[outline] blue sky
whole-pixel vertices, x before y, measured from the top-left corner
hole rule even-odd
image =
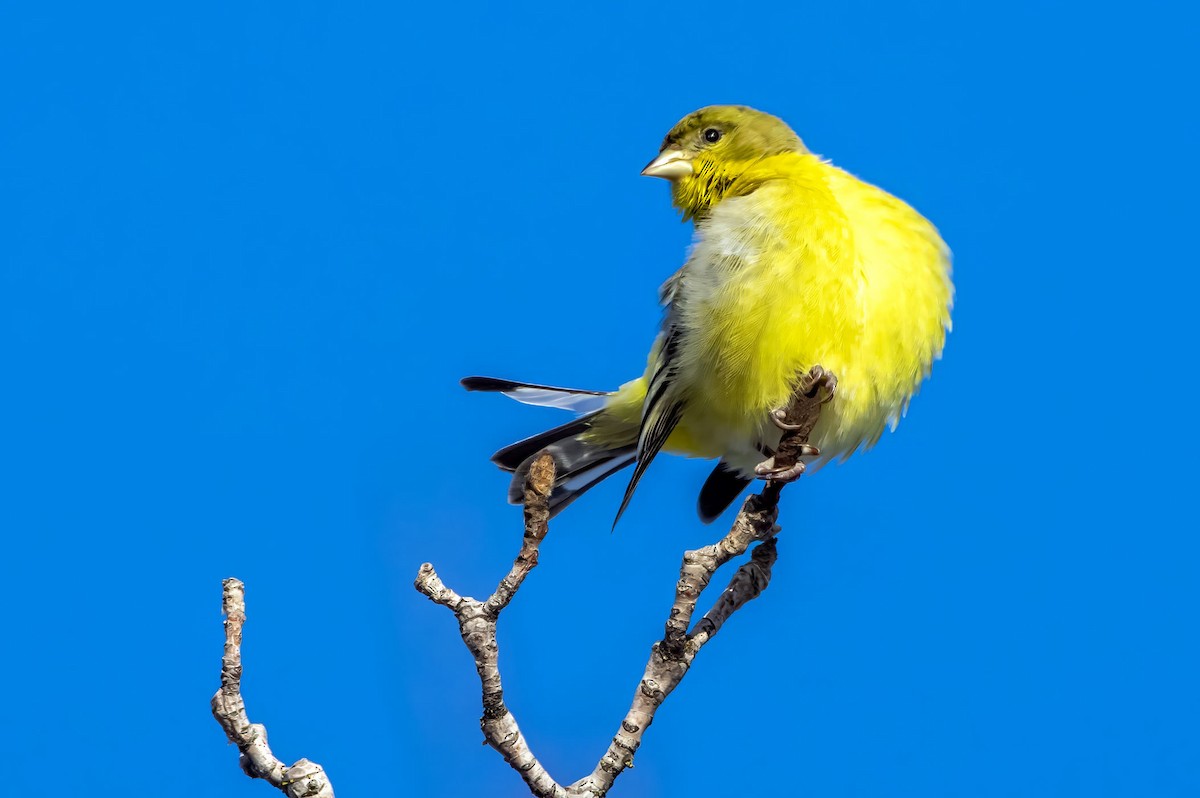
[[[457,378],[475,372],[610,389],[639,371],[658,320],[656,286],[679,265],[690,236],[669,206],[666,185],[637,176],[675,119],[710,102],[744,102],[784,116],[816,152],[909,200],[939,226],[955,253],[958,300],[946,354],[899,429],[871,452],[785,492],[779,562],[768,592],[728,623],[662,712],[614,795],[665,796],[686,777],[700,796],[789,791],[811,796],[1180,796],[1200,793],[1198,573],[1192,486],[1196,155],[1194,12],[1151,4],[735,4],[536,6],[262,3],[199,7],[44,3],[6,10],[0,33],[0,291],[0,521],[7,543],[0,570],[6,613],[6,788],[19,795],[192,793],[265,797],[271,788],[244,778],[207,709],[220,666],[220,578],[236,574],[248,583],[245,697],[283,760],[309,756],[327,766],[340,794],[523,795],[518,778],[480,740],[478,682],[449,615],[411,590],[418,563],[431,559],[452,587],[481,596],[504,572],[519,542],[519,512],[503,503],[506,480],[486,460],[494,448],[559,420],[554,413],[459,391]],[[555,522],[538,568],[500,623],[508,702],[551,773],[570,781],[590,768],[619,722],[668,607],[680,553],[717,537],[692,512],[708,464],[660,458],[614,535],[608,529],[622,485],[600,487]]]

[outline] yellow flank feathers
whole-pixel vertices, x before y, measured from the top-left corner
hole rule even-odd
[[[692,113],[673,128],[644,174],[670,179],[675,205],[696,224],[694,245],[686,263],[662,290],[668,313],[644,374],[609,396],[602,409],[587,418],[586,429],[560,428],[564,437],[552,447],[564,476],[556,488],[559,508],[610,473],[637,460],[626,501],[648,463],[660,449],[691,456],[721,459],[732,480],[753,478],[755,466],[778,444],[781,433],[769,420],[769,412],[788,403],[796,379],[818,363],[838,377],[836,396],[823,410],[809,441],[821,450],[816,465],[875,443],[886,427],[895,425],[943,348],[953,298],[949,253],[934,227],[907,204],[809,153],[796,135],[779,119],[741,106],[717,106]],[[497,463],[522,475],[515,456],[532,457],[519,443],[497,454]],[[701,514],[709,520],[730,500],[718,486],[717,497],[701,495]]]

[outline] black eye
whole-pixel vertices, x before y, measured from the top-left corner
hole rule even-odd
[[[720,140],[723,134],[719,129],[713,128],[708,128],[703,132],[703,136],[706,142],[711,143],[715,143]]]

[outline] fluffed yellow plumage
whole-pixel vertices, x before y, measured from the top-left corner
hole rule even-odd
[[[529,459],[546,447],[557,457],[560,475],[551,500],[555,512],[617,469],[636,462],[626,502],[646,466],[660,450],[722,461],[700,494],[700,515],[707,521],[719,515],[755,475],[754,467],[777,445],[781,434],[768,415],[788,402],[798,377],[818,363],[836,374],[839,387],[808,441],[820,449],[817,465],[874,444],[888,425],[894,426],[942,349],[952,301],[949,253],[934,227],[904,202],[813,155],[780,119],[742,106],[712,106],[685,117],[667,135],[657,156],[642,173],[671,180],[674,203],[695,225],[695,244],[685,264],[661,290],[667,314],[643,376],[608,394],[476,378],[463,380],[469,389],[502,391],[522,401],[571,408],[584,414],[574,422],[502,449],[493,460],[515,474],[510,499],[517,499]]]

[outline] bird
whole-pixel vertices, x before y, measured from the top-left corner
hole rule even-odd
[[[802,377],[826,375],[829,391],[801,462],[811,470],[874,446],[887,427],[894,429],[942,351],[951,322],[954,292],[950,251],[933,224],[902,200],[854,176],[811,151],[781,118],[742,105],[714,105],[691,112],[673,126],[641,174],[669,181],[673,205],[694,228],[694,240],[682,266],[659,289],[664,318],[642,374],[612,391],[583,390],[479,376],[461,380],[467,390],[502,393],[522,402],[574,411],[571,421],[498,450],[491,459],[513,475],[507,499],[520,504],[529,464],[544,450],[554,457],[557,476],[548,502],[553,516],[601,481],[628,466],[635,466],[613,523],[615,529],[647,467],[661,451],[719,461],[699,492],[697,510],[705,524],[719,517],[753,480],[775,476],[769,458],[784,433],[778,420]]]

